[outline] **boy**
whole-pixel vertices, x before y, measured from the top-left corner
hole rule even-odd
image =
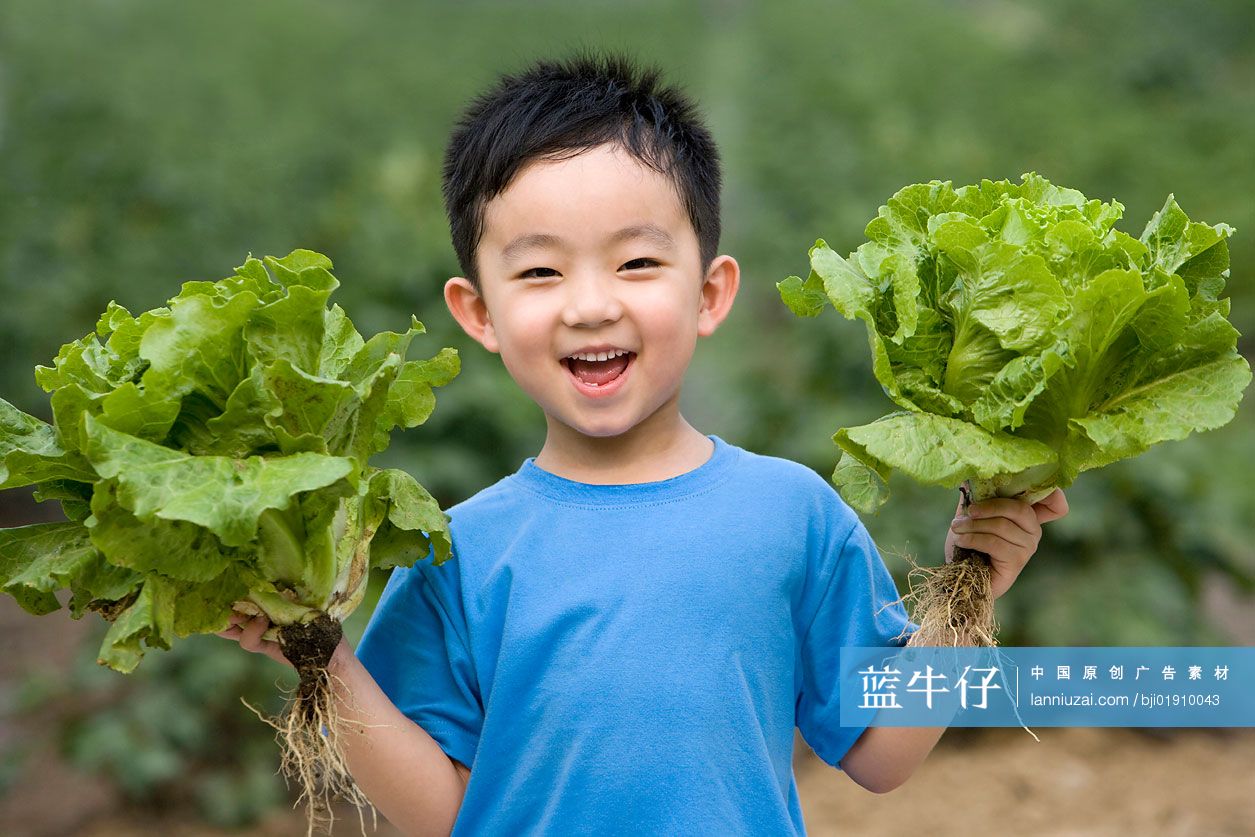
[[[474,102],[450,139],[443,181],[453,240],[464,275],[445,284],[446,305],[466,333],[502,360],[515,381],[542,408],[548,428],[544,446],[513,474],[449,510],[456,560],[436,568],[426,561],[393,574],[355,656],[344,642],[332,662],[347,721],[367,724],[344,738],[354,779],[386,817],[408,834],[776,834],[805,832],[791,766],[794,726],[822,758],[871,790],[884,793],[903,782],[937,742],[941,729],[839,727],[836,668],[840,646],[900,644],[913,627],[867,531],[824,479],[796,463],[750,453],[692,427],[678,411],[680,386],[698,338],[712,334],[729,313],[741,278],[734,258],[718,254],[720,169],[716,147],[685,97],[620,59],[581,58],[508,76]],[[995,595],[1003,594],[1039,544],[1042,522],[1062,516],[1067,504],[1058,493],[1036,507],[1008,499],[979,504],[952,526],[945,545],[978,548],[993,557]],[[282,662],[277,646],[260,642],[264,617],[223,633]]]

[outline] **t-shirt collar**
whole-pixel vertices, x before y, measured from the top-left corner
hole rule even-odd
[[[691,471],[660,481],[624,484],[594,484],[575,481],[556,475],[535,465],[535,457],[528,457],[512,477],[523,486],[543,496],[567,503],[588,506],[619,506],[643,504],[671,500],[701,492],[722,481],[736,460],[739,450],[715,435],[707,435],[714,443],[713,453],[707,461]]]

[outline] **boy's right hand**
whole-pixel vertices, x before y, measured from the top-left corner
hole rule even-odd
[[[278,641],[264,640],[262,636],[270,626],[267,615],[249,616],[235,612],[230,616],[231,626],[215,635],[228,639],[235,640],[247,651],[263,654],[279,663],[290,666],[291,664],[283,654]]]

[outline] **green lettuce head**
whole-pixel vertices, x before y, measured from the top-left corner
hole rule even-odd
[[[777,285],[784,302],[799,316],[815,316],[830,304],[847,319],[860,318],[867,327],[875,377],[900,410],[865,426],[840,429],[833,439],[844,452],[832,476],[843,497],[859,511],[873,512],[887,499],[889,474],[897,468],[923,483],[954,487],[970,480],[978,497],[1016,496],[1033,501],[1070,484],[1080,472],[1140,454],[1153,445],[1230,422],[1252,374],[1236,349],[1238,333],[1228,321],[1229,301],[1220,297],[1229,274],[1228,225],[1190,222],[1171,196],[1137,239],[1114,228],[1124,206],[1094,200],[1029,173],[1019,183],[986,181],[956,189],[939,181],[909,186],[896,193],[866,227],[867,242],[843,259],[820,239],[810,251],[811,272],[805,281],[793,275]]]
[[[56,590],[69,587],[71,615],[97,610],[112,622],[99,660],[124,673],[136,667],[146,646],[168,648],[173,638],[225,630],[235,602],[265,613],[276,627],[309,622],[322,615],[341,621],[360,603],[370,568],[411,564],[430,552],[437,564],[451,556],[447,519],[433,498],[405,471],[372,468],[367,460],[387,447],[392,429],[421,425],[436,406],[432,388],[449,383],[460,370],[457,353],[447,348],[427,360],[406,360],[410,344],[425,329],[416,319],[403,333],[385,332],[364,340],[338,305],[327,303],[338,284],[325,255],[299,249],[283,258],[248,259],[232,276],[217,282],[188,282],[166,306],[135,316],[111,302],[92,334],[62,347],[52,366],[36,368],[36,380],[51,396],[51,426],[0,400],[0,489],[34,484],[38,500],[59,499],[69,521],[0,530],[0,586],[32,614],[57,610]]]

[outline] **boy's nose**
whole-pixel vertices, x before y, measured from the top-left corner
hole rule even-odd
[[[583,275],[568,283],[569,292],[563,314],[564,324],[570,327],[581,327],[598,326],[618,320],[622,315],[622,304],[615,294],[614,283],[618,280],[615,276],[604,277],[596,275]]]

